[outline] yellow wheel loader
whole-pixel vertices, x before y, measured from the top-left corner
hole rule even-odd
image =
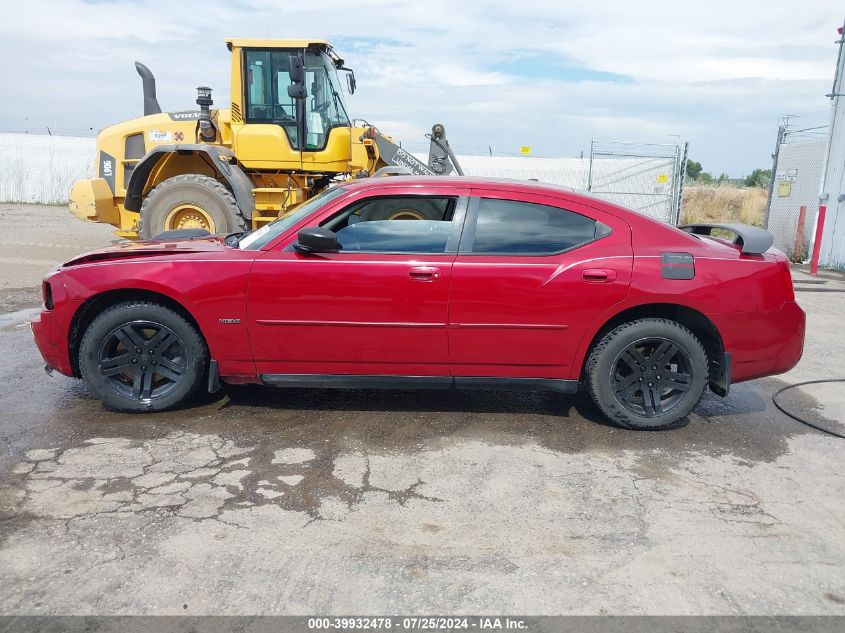
[[[339,179],[401,173],[440,175],[463,173],[446,139],[444,126],[437,124],[432,129],[428,164],[423,163],[366,122],[355,124],[350,118],[342,95],[341,74],[345,76],[347,92],[355,92],[355,76],[326,40],[296,40],[227,39],[231,60],[230,108],[214,109],[210,87],[197,88],[197,110],[162,112],[156,97],[154,75],[141,63],[134,64],[143,82],[144,116],[106,128],[97,135],[96,178],[75,182],[70,195],[70,210],[82,220],[113,224],[119,237],[148,239],[169,230],[204,229],[214,234],[253,229],[286,214]]]

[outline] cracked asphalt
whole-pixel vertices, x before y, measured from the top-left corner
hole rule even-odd
[[[643,434],[606,426],[586,396],[497,392],[339,391],[232,388],[187,410],[145,416],[107,412],[80,381],[45,374],[25,322],[38,302],[37,281],[52,262],[112,239],[106,227],[79,223],[60,208],[0,206],[0,293],[0,614],[400,614],[404,613],[577,614],[845,614],[845,442],[804,427],[773,408],[771,396],[778,387],[802,380],[843,376],[838,364],[845,351],[841,322],[843,280],[831,275],[820,284],[795,271],[799,300],[809,313],[806,358],[789,375],[736,385],[727,400],[708,394],[682,429]],[[786,392],[783,402],[796,412],[841,429],[845,414],[841,387],[822,385]],[[22,213],[36,216],[39,229],[28,228]]]

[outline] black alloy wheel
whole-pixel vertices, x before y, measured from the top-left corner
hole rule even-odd
[[[595,404],[608,419],[619,426],[629,429],[650,430],[666,429],[681,425],[700,400],[708,381],[708,355],[698,337],[685,326],[673,320],[662,318],[642,318],[623,323],[604,333],[593,346],[585,363],[583,380]]]
[[[104,339],[100,347],[98,371],[112,388],[124,397],[142,401],[164,397],[173,392],[184,378],[187,368],[187,359],[184,345],[177,335],[165,325],[151,321],[133,321],[114,328]]]
[[[614,395],[619,403],[627,410],[637,415],[650,418],[670,412],[682,402],[690,388],[692,377],[691,361],[687,354],[676,344],[666,339],[657,337],[639,340],[629,345],[617,357],[612,370],[612,382]]]
[[[140,300],[117,303],[100,312],[85,329],[79,344],[77,360],[80,374],[88,386],[107,407],[120,411],[143,412],[164,410],[187,403],[207,382],[209,363],[208,348],[198,328],[183,315],[168,307],[149,301]]]

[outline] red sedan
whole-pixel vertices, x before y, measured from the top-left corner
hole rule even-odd
[[[626,428],[666,428],[686,418],[708,388],[727,396],[730,384],[790,370],[802,356],[805,316],[795,301],[788,263],[764,230],[740,225],[675,228],[589,195],[538,183],[466,178],[405,177],[360,179],[331,188],[280,220],[251,233],[189,238],[163,234],[156,241],[125,243],[78,257],[49,272],[43,283],[44,308],[31,322],[36,342],[48,365],[66,375],[81,377],[109,408],[154,412],[184,403],[196,392],[229,384],[259,383],[286,387],[548,389],[570,394],[583,384],[603,414]],[[717,228],[730,232],[731,240],[708,235]]]

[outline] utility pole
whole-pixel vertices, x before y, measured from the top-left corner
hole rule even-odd
[[[824,176],[820,192],[820,207],[827,206],[826,218],[822,226],[817,225],[817,233],[822,232],[814,236],[814,242],[818,240],[821,244],[818,261],[825,265],[845,267],[845,21],[838,30],[839,38],[836,42],[839,46],[837,65],[832,90],[828,96],[831,101],[831,122],[829,127]]]
[[[764,228],[768,229],[769,223],[769,218],[777,175],[780,148],[783,142],[786,130],[786,124],[779,125],[775,149],[772,155],[772,166],[764,221]]]

